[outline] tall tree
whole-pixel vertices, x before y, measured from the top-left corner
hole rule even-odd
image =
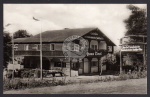
[[[127,7],[130,11],[131,9],[131,14],[128,19],[127,19],[124,21],[126,25],[127,31],[125,34],[128,35],[134,35],[132,34],[140,35],[138,34],[142,35],[146,35],[147,33],[147,14],[146,9],[143,9],[133,5],[128,5]]]

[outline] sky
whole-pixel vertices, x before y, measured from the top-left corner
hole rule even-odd
[[[125,33],[127,29],[126,30],[125,24],[123,21],[128,18],[131,13],[132,12],[126,8],[128,7],[125,7],[129,4],[4,4],[3,18],[5,30],[11,32],[9,33],[13,33],[16,31],[20,29],[25,30],[33,35],[49,30],[58,30],[66,28],[79,28],[96,27],[98,28],[105,34],[117,45],[119,45],[119,39],[124,36]],[[147,8],[147,4],[133,4],[141,8]],[[34,17],[40,20],[41,21],[34,21],[33,18]],[[10,26],[6,27],[7,24],[11,24]]]

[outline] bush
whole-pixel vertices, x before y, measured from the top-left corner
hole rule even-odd
[[[39,87],[50,86],[65,85],[65,79],[60,80],[56,80],[55,78],[52,80],[43,80],[45,79],[41,80],[42,79],[38,80],[35,80],[35,78],[26,79],[22,79],[16,78],[18,79],[8,79],[3,82],[3,85],[4,89],[3,87],[4,90],[17,89],[30,88]]]
[[[16,79],[12,80],[9,79],[5,80],[3,84],[4,86],[4,90],[9,89],[19,89],[20,88],[22,84],[20,79]]]
[[[119,79],[121,80],[134,79],[144,78],[147,77],[147,71],[145,70],[143,71],[138,71],[128,72],[127,74],[123,72],[123,73],[119,75]]]

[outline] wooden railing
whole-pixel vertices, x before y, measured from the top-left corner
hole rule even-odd
[[[15,51],[15,56],[40,56],[40,51]],[[58,57],[61,56],[59,57],[64,56],[62,51],[42,51],[42,56],[49,56],[54,57]]]
[[[42,56],[44,57],[48,56],[46,57],[63,57],[64,56],[63,51],[42,51]],[[40,56],[40,51],[15,51],[15,56]],[[96,53],[94,52],[98,53],[102,53],[103,55],[107,53],[107,50],[95,50],[89,49],[88,53]],[[94,56],[95,56],[95,55],[94,54]]]

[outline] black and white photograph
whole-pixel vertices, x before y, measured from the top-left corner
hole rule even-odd
[[[3,4],[3,94],[147,94],[147,4],[76,4],[49,4],[51,3],[43,4],[16,4]]]

